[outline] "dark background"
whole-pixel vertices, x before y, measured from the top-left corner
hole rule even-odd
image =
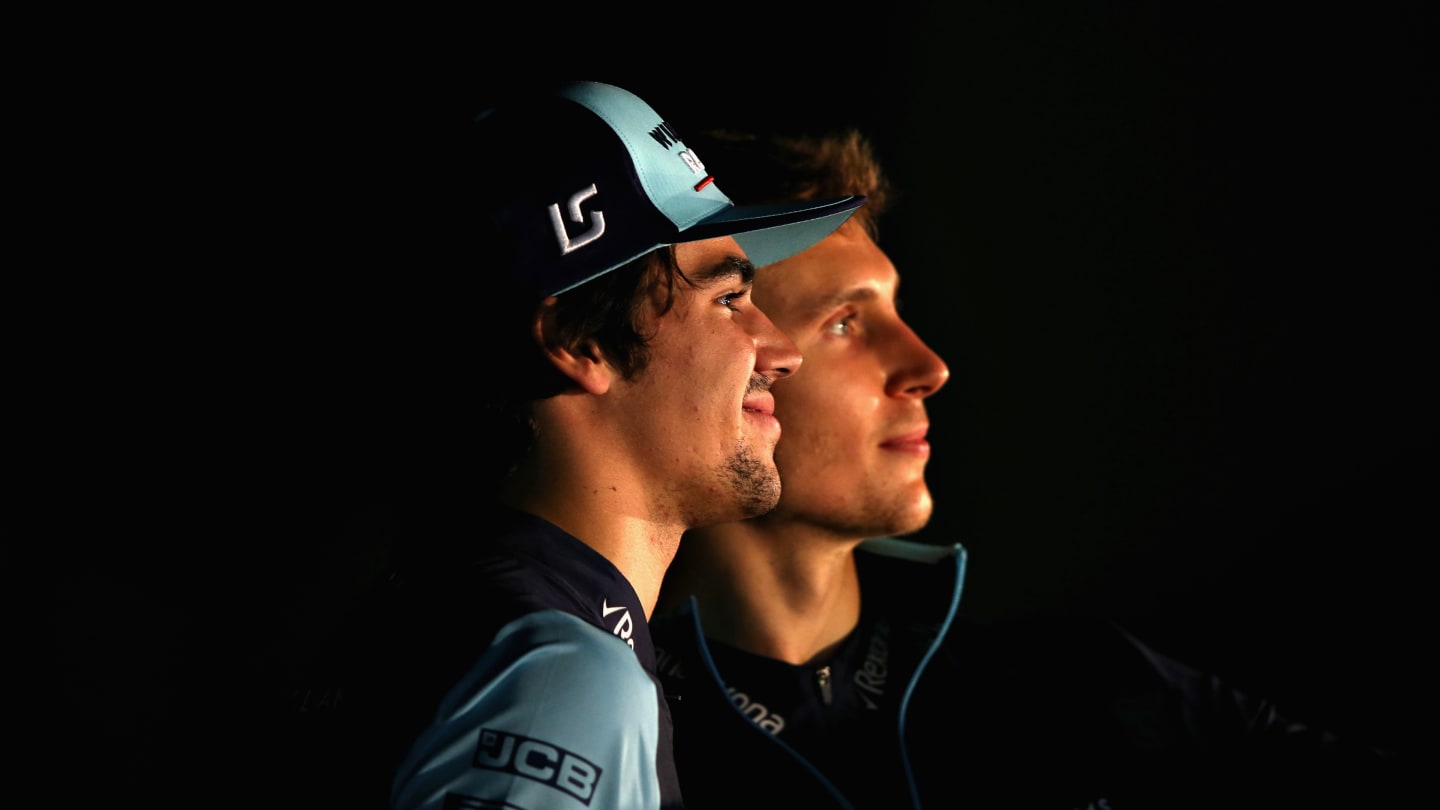
[[[1436,719],[1429,597],[1435,523],[1436,107],[1434,13],[1424,2],[1377,2],[1351,8],[1034,2],[971,8],[940,3],[784,14],[767,4],[718,6],[703,23],[678,9],[652,9],[610,30],[578,10],[550,9],[542,21],[340,19],[255,22],[140,58],[140,79],[96,75],[115,134],[91,146],[120,178],[158,193],[158,207],[111,207],[135,268],[89,290],[106,329],[83,353],[82,455],[52,461],[73,490],[40,536],[51,571],[54,700],[120,774],[143,773],[221,722],[293,652],[325,634],[380,575],[398,539],[422,526],[455,523],[470,459],[484,451],[486,429],[464,405],[475,390],[499,384],[486,359],[504,348],[465,344],[465,323],[486,314],[484,281],[441,249],[445,129],[511,84],[566,76],[615,82],[640,93],[681,131],[717,124],[817,130],[855,124],[870,133],[900,192],[880,240],[902,273],[906,317],[952,367],[952,382],[931,400],[935,517],[921,539],[967,546],[971,568],[961,609],[978,616],[1098,614],[1118,618],[1166,649],[1334,726],[1413,746]]]

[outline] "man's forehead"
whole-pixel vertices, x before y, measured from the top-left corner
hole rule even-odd
[[[896,300],[900,278],[890,264],[862,266],[858,263],[834,262],[818,262],[809,267],[774,267],[761,270],[756,280],[756,296],[765,300],[768,314],[800,319],[820,317],[845,306],[889,305]]]
[[[676,262],[681,271],[694,283],[706,285],[720,281],[742,280],[749,281],[754,278],[755,268],[735,241],[729,237],[675,245]]]

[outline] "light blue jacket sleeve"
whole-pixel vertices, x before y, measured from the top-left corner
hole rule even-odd
[[[430,725],[417,740],[397,772],[392,791],[391,810],[505,807],[520,810],[652,809],[661,805],[655,758],[660,735],[657,689],[625,641],[567,613],[549,611],[532,613],[506,626],[466,675],[445,697]]]

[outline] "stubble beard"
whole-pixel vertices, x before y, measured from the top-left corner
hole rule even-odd
[[[723,465],[722,474],[727,489],[735,494],[742,518],[749,518],[769,512],[779,502],[781,491],[781,480],[772,458],[763,458],[750,446],[741,444]]]
[[[919,499],[908,493],[894,493],[881,482],[879,487],[873,488],[867,487],[859,499],[859,508],[847,514],[843,512],[830,516],[831,529],[865,537],[886,535],[895,536],[905,536],[919,531],[929,523],[933,509],[933,501],[927,486],[922,483],[924,494]]]
[[[901,537],[916,533],[928,525],[933,513],[933,501],[927,488],[921,502],[903,498],[882,489],[863,488],[853,495],[851,503],[843,508],[832,505],[818,506],[814,503],[781,503],[760,519],[768,525],[779,526],[791,523],[804,524],[818,528],[838,537],[851,538],[865,538],[883,536]]]

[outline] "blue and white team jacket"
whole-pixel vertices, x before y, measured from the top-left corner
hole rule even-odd
[[[339,753],[313,770],[310,792],[328,807],[389,807],[393,810],[447,810],[503,808],[507,810],[671,810],[682,807],[671,748],[672,722],[655,673],[655,653],[639,597],[617,568],[596,551],[547,521],[515,510],[502,510],[473,543],[453,543],[454,552],[399,575],[371,618],[357,623],[369,637],[354,646],[365,652],[342,665],[336,681],[344,697],[323,721],[326,750]]]

